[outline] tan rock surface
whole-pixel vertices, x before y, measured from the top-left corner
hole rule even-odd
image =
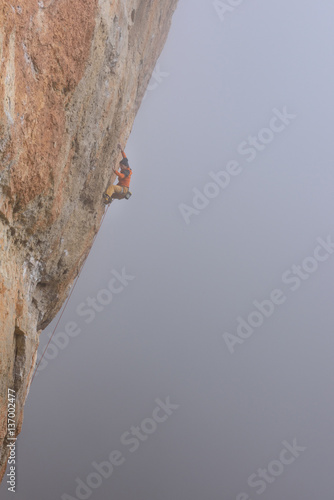
[[[82,263],[88,254],[104,210],[101,197],[111,178],[113,164],[119,160],[118,143],[125,144],[157,59],[164,45],[177,0],[27,0],[12,4],[5,0],[0,0],[0,373],[0,472],[2,477],[5,471],[7,458],[7,388],[15,388],[17,400],[17,434],[21,430],[24,406],[35,362],[40,332],[49,324],[62,305]]]

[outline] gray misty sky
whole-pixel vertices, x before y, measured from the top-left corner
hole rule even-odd
[[[143,500],[283,500],[310,500],[333,497],[333,437],[334,261],[334,239],[333,102],[333,27],[334,5],[331,0],[224,1],[180,0],[159,66],[135,122],[126,150],[133,170],[131,201],[113,202],[56,334],[59,343],[69,344],[62,349],[52,342],[46,363],[35,378],[26,404],[24,426],[18,441],[18,500],[42,499]],[[122,269],[127,278],[112,282],[114,293],[103,292]],[[114,459],[113,471],[104,463],[104,478],[94,465]],[[51,324],[41,337],[41,349],[53,329]],[[1,499],[11,498],[4,481],[1,487]],[[75,337],[60,335],[76,323]],[[87,303],[94,298],[96,311]]]

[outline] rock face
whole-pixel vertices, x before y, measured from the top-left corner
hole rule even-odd
[[[7,458],[7,388],[16,390],[16,433],[21,431],[24,404],[35,364],[40,332],[49,324],[61,307],[82,264],[88,254],[103,213],[102,195],[112,176],[112,166],[119,161],[118,142],[125,144],[157,59],[164,45],[177,0],[28,0],[12,3],[0,0],[0,371],[0,439],[1,451],[0,472],[2,477],[5,471]]]

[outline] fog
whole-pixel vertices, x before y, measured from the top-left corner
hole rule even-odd
[[[52,346],[33,382],[25,408],[24,426],[17,442],[18,463],[16,499],[169,500],[253,500],[261,496],[265,500],[331,498],[333,494],[332,468],[334,456],[331,440],[334,414],[332,391],[333,374],[334,210],[333,132],[333,2],[304,0],[204,2],[199,0],[180,0],[168,39],[125,147],[132,168],[131,199],[112,203],[57,331],[67,347]],[[56,320],[41,335],[40,354],[46,344]],[[1,487],[1,498],[11,498],[5,480]]]

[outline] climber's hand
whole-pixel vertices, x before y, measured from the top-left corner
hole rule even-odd
[[[119,143],[118,146],[118,147],[122,152],[122,147]]]

